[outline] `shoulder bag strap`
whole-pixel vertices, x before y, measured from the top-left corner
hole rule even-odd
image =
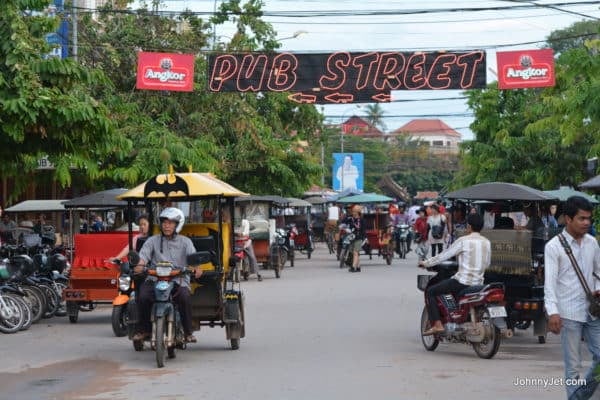
[[[592,297],[593,296],[591,291],[576,260],[573,255],[572,250],[562,233],[557,235],[566,253],[569,258],[574,269],[580,281],[582,286],[588,297]]]

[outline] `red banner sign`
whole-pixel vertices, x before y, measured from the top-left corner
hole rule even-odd
[[[486,88],[486,60],[484,51],[475,50],[466,52],[375,52],[361,53],[337,52],[329,54],[259,53],[231,54],[217,54],[209,56],[208,87],[211,92],[260,92],[264,91],[289,92],[289,99],[300,103],[328,103],[383,102],[390,101],[390,90],[432,90]]]
[[[503,89],[530,88],[539,87],[550,87],[555,85],[554,60],[552,49],[543,49],[539,50],[512,51],[506,52],[497,52],[498,88]]]
[[[144,52],[140,52],[138,56],[138,62],[136,88],[140,89],[155,90],[180,91],[193,91],[194,73],[194,54],[188,54],[158,53]]]

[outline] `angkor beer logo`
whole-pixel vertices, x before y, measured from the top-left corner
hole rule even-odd
[[[555,82],[554,63],[553,49],[533,49],[531,50],[521,50],[496,53],[498,69],[498,89],[505,89],[528,88],[541,87],[549,87],[554,86]]]
[[[144,75],[144,78],[150,80],[157,80],[163,83],[169,82],[170,83],[183,82],[187,75],[182,69],[178,71],[173,69],[173,60],[169,58],[162,58],[159,63],[160,70],[155,70],[151,67],[147,68]]]
[[[529,55],[522,55],[519,59],[519,65],[509,65],[505,66],[506,70],[505,77],[508,82],[512,81],[533,80],[547,80],[549,76],[550,66],[545,63],[534,63],[533,58]]]
[[[138,66],[136,80],[136,88],[140,89],[151,90],[186,91],[193,91],[194,64],[195,58],[193,54],[160,53],[146,52],[140,52],[138,55]]]

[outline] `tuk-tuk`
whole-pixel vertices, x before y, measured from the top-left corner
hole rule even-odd
[[[143,203],[149,216],[151,233],[158,233],[160,226],[158,218],[161,208],[172,205],[184,212],[186,222],[180,234],[187,235],[192,241],[198,253],[206,256],[210,261],[199,266],[204,271],[199,278],[192,278],[191,290],[192,314],[192,330],[199,330],[201,326],[224,327],[232,349],[238,349],[245,332],[244,298],[239,283],[234,280],[236,261],[233,253],[234,235],[232,220],[234,213],[234,198],[248,195],[208,173],[172,173],[158,175],[119,196],[120,200],[126,200],[131,208]],[[133,249],[133,232],[129,231],[129,246]],[[129,329],[131,340],[135,329]],[[134,341],[135,350],[141,350]]]
[[[520,228],[514,220],[522,217],[525,206],[537,211],[543,206],[557,201],[556,197],[535,189],[523,185],[501,182],[479,184],[448,193],[446,197],[454,201],[452,209],[457,210],[458,201],[462,201],[468,207],[476,207],[484,217],[484,228],[480,233],[490,240],[492,248],[491,264],[485,273],[485,283],[502,282],[505,287],[505,298],[508,317],[507,321],[509,329],[528,329],[533,322],[533,334],[538,337],[539,343],[546,343],[547,326],[544,308],[544,244],[559,231],[549,227],[533,230]],[[456,214],[453,218],[457,237],[465,231],[457,226]]]
[[[69,211],[69,233],[67,241],[71,247],[70,257],[71,267],[69,278],[68,288],[63,290],[62,297],[66,302],[67,314],[71,323],[77,323],[80,311],[93,311],[98,304],[111,304],[117,294],[116,281],[119,275],[118,267],[110,262],[110,258],[118,254],[128,243],[128,230],[118,230],[118,226],[124,219],[123,214],[128,206],[126,201],[118,200],[116,196],[125,193],[128,189],[118,188],[98,192],[69,200],[64,203],[65,209]],[[109,220],[106,215],[115,215],[115,220],[110,223],[114,226],[106,226],[96,231],[90,229],[90,218],[92,214],[104,216],[103,221]]]
[[[311,212],[312,204],[308,201],[297,198],[287,198],[288,202],[287,207],[283,210],[283,214],[286,226],[292,226],[294,233],[294,249],[302,254],[306,254],[309,260],[314,250],[314,242],[311,218]]]
[[[248,220],[250,227],[249,238],[251,239],[253,248],[257,261],[265,269],[272,269],[275,273],[275,277],[279,279],[282,270],[288,258],[293,259],[293,255],[284,254],[278,240],[277,230],[285,228],[282,213],[277,210],[282,210],[288,205],[288,200],[280,196],[271,195],[259,196],[250,196],[238,197],[235,202],[235,216],[236,226],[240,226],[242,218]]]

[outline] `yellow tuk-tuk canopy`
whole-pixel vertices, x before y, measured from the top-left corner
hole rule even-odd
[[[122,200],[171,198],[172,199],[211,196],[235,197],[249,195],[228,184],[220,180],[210,173],[176,173],[160,174],[116,197]]]

